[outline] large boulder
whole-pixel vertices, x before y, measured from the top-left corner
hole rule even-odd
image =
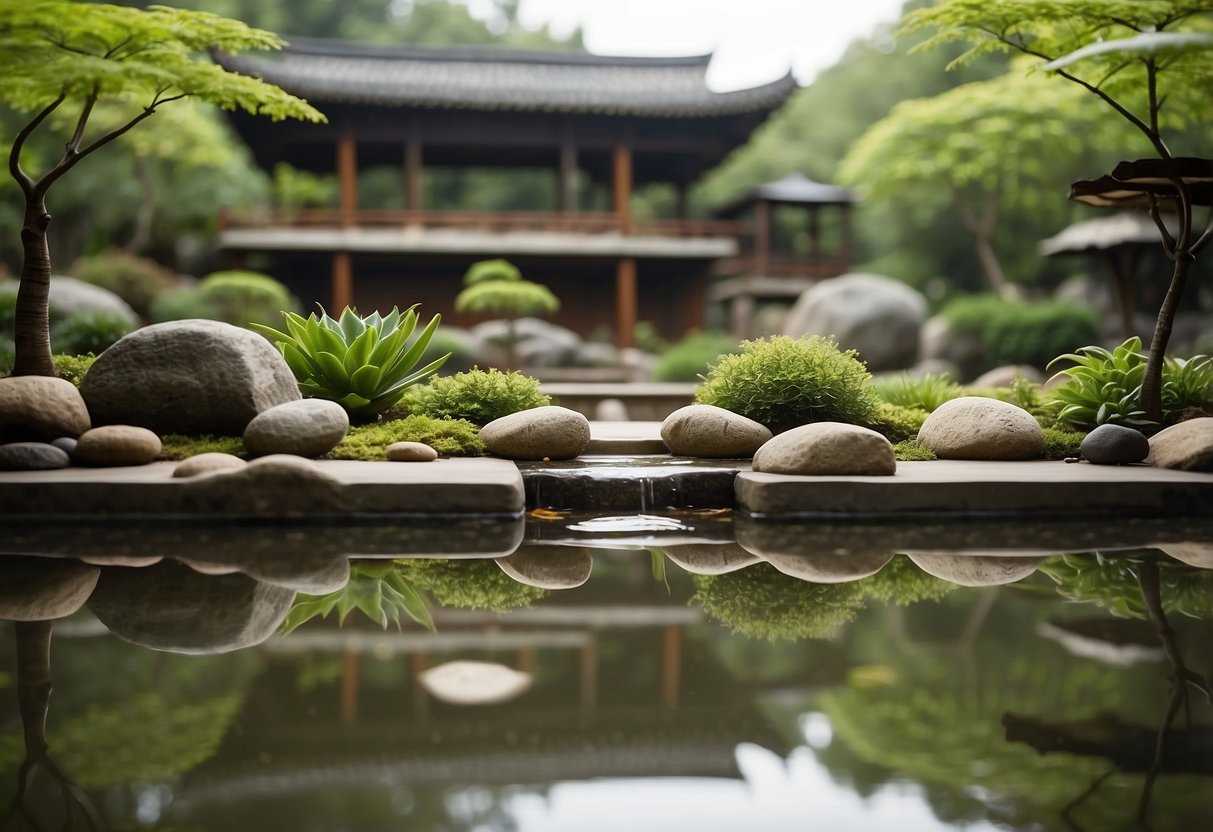
[[[128,334],[104,352],[87,372],[79,388],[95,424],[130,424],[148,428],[159,434],[188,434],[241,435],[251,419],[271,407],[301,398],[295,377],[278,351],[267,340],[253,332],[222,322],[206,320],[182,320],[153,325]]]
[[[0,379],[0,442],[27,440],[49,441],[62,437],[77,437],[91,427],[90,414],[80,393],[74,385],[63,379],[44,376],[18,376]]]
[[[699,575],[719,575],[734,572],[758,562],[760,559],[737,543],[731,542],[722,544],[682,544],[663,547],[665,556],[689,573]]]
[[[1159,467],[1193,471],[1213,471],[1213,418],[1196,418],[1169,427],[1150,438],[1149,443],[1150,450],[1147,462]]]
[[[920,359],[922,363],[954,367],[953,380],[962,381],[976,377],[981,373],[986,364],[985,349],[980,333],[970,330],[957,330],[941,315],[936,315],[927,320],[922,328],[919,346]]]
[[[69,559],[16,556],[0,556],[0,620],[17,621],[44,621],[67,617],[81,608],[94,590],[100,574],[99,567]]]
[[[514,321],[515,351],[518,360],[524,366],[565,366],[572,364],[574,355],[581,343],[580,337],[573,331],[553,323],[536,318],[528,317]],[[483,322],[471,328],[470,332],[477,355],[488,355],[503,358],[509,329],[506,321],[498,319]]]
[[[923,571],[935,577],[961,586],[972,587],[1000,585],[1016,582],[1031,575],[1045,558],[1026,556],[1002,556],[990,553],[970,552],[959,554],[947,552],[914,552],[908,556]]]
[[[752,466],[753,472],[794,475],[893,475],[896,468],[895,455],[889,440],[877,432],[860,426],[834,422],[817,422],[789,430],[769,440],[754,455]]]
[[[917,357],[921,329],[926,315],[927,302],[919,292],[899,281],[877,275],[854,273],[821,282],[803,293],[789,312],[784,324],[784,334],[794,337],[809,335],[833,336],[842,349],[856,349],[871,371],[901,369],[913,365]]]
[[[714,405],[693,404],[674,410],[661,425],[661,437],[671,454],[707,458],[749,458],[766,442],[772,438],[771,430],[758,422]]]
[[[1038,458],[1044,450],[1043,435],[1040,425],[1030,413],[1014,405],[994,399],[968,396],[947,401],[930,414],[919,431],[918,442],[931,449],[940,459],[998,460],[1025,460]]]
[[[889,550],[874,548],[862,550],[834,549],[806,553],[761,552],[762,557],[783,574],[812,583],[827,584],[850,582],[869,577],[879,571],[892,560],[895,553]]]
[[[274,454],[291,454],[306,457],[319,457],[336,447],[345,437],[350,425],[348,413],[342,406],[333,401],[312,398],[286,402],[261,412],[250,421],[243,432],[243,443],[249,455],[256,457]]]
[[[261,582],[242,574],[211,576],[200,574],[182,564],[170,560],[140,569],[107,569],[88,603],[89,608],[106,627],[125,640],[155,650],[191,654],[222,653],[258,644],[269,638],[289,613],[295,594],[292,589]]]
[[[583,414],[558,406],[544,406],[514,413],[492,421],[482,428],[480,435],[488,452],[504,458],[529,460],[574,458],[584,452],[591,438],[589,421]]]
[[[121,297],[107,289],[71,277],[55,276],[51,279],[49,291],[49,309],[59,317],[68,317],[78,314],[105,314],[123,321],[131,327],[139,326],[139,316]],[[0,295],[15,295],[20,284],[16,281],[4,281],[0,286]]]

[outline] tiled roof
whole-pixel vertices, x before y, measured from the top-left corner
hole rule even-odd
[[[715,213],[719,216],[731,216],[756,200],[766,200],[772,202],[798,204],[843,204],[857,202],[855,192],[847,188],[816,182],[798,172],[792,172],[779,180],[754,187],[717,209]]]
[[[216,59],[225,69],[258,76],[312,102],[338,102],[454,109],[568,112],[608,115],[683,117],[719,116],[768,111],[781,105],[797,86],[790,73],[777,81],[753,88],[720,93],[709,90],[704,79],[711,55],[676,58],[610,57],[579,53],[540,52],[470,47],[386,47],[331,41],[297,39],[283,52],[272,57],[216,55]]]

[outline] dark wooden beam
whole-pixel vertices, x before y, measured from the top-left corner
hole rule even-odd
[[[423,206],[422,186],[423,152],[421,143],[417,141],[410,141],[405,145],[404,164],[404,181],[405,209],[411,212],[422,210]]]
[[[616,272],[616,344],[620,349],[632,347],[634,342],[634,332],[637,320],[638,299],[636,265],[634,258],[626,257],[618,261]]]
[[[613,179],[612,202],[615,214],[618,218],[622,230],[625,234],[631,232],[632,226],[630,203],[632,188],[632,157],[630,145],[625,144],[616,144],[613,150]]]
[[[560,211],[567,213],[575,213],[578,209],[577,176],[578,170],[576,145],[569,141],[561,143],[560,152]]]
[[[754,250],[753,254],[755,266],[754,271],[762,276],[766,272],[770,256],[771,222],[771,216],[770,203],[766,200],[760,199],[755,202],[754,209],[754,232],[753,236],[754,244]]]
[[[341,216],[341,224],[346,227],[355,226],[358,203],[357,194],[357,150],[355,138],[351,133],[345,133],[338,139],[336,164],[339,184],[339,205]]]
[[[338,251],[333,254],[332,261],[331,284],[331,304],[329,311],[334,317],[339,316],[346,307],[352,305],[353,299],[352,257],[348,251]]]

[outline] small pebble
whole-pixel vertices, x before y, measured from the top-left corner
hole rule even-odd
[[[426,462],[435,460],[438,456],[437,452],[430,446],[417,442],[395,442],[386,449],[387,459],[393,461],[416,462]]]

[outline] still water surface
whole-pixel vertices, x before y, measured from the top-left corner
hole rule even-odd
[[[532,515],[522,549],[510,558],[306,559],[251,543],[244,561],[232,553],[145,561],[90,555],[99,568],[61,557],[0,556],[0,618],[51,618],[72,607],[71,590],[90,598],[86,606],[58,621],[0,622],[0,825],[3,829],[294,830],[981,830],[1196,830],[1213,821],[1213,715],[1205,682],[1213,673],[1213,545],[1147,530],[1137,538],[1168,538],[1157,547],[1078,554],[1042,553],[1027,544],[1054,536],[1027,534],[987,558],[924,548],[921,531],[887,528],[885,545],[856,546],[857,531],[745,526],[724,512],[608,518]],[[787,540],[812,540],[815,550],[795,549]]]

